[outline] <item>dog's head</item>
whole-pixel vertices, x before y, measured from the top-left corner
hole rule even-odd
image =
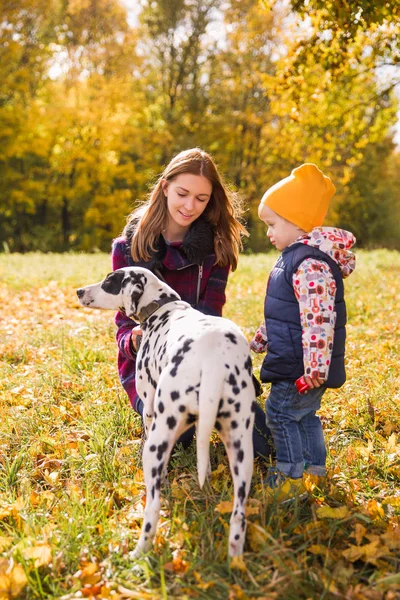
[[[95,308],[121,310],[129,317],[139,320],[139,315],[142,309],[152,303],[168,297],[172,300],[180,300],[179,296],[166,284],[158,279],[152,272],[147,269],[139,267],[125,267],[108,274],[103,281],[78,289],[77,293],[80,303],[84,306]]]

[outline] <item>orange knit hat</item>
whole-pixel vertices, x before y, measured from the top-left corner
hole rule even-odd
[[[310,231],[315,227],[322,225],[328,209],[330,200],[335,193],[336,189],[329,177],[325,176],[317,166],[311,163],[306,163],[294,169],[289,176],[281,180],[266,191],[261,200],[260,209],[264,205],[272,209],[275,213],[296,225],[306,232]]]

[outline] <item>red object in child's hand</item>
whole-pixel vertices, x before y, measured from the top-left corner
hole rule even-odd
[[[305,379],[304,375],[300,377],[295,381],[295,383],[296,387],[299,394],[304,394],[310,389]]]

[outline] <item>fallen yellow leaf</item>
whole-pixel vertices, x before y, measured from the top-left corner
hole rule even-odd
[[[238,555],[240,556],[234,556],[231,560],[231,561],[230,565],[231,569],[235,569],[239,570],[243,572],[247,572],[247,568],[244,562],[243,555]]]
[[[388,496],[383,500],[383,504],[392,506],[394,508],[400,508],[400,496]]]
[[[267,543],[269,538],[265,529],[261,526],[259,524],[250,522],[247,529],[247,539],[249,543],[251,549],[255,552],[260,551],[263,546]]]
[[[376,518],[381,518],[383,519],[385,515],[382,505],[374,499],[373,499],[368,502],[367,507],[367,511],[371,517]]]
[[[45,566],[52,562],[52,551],[51,546],[45,544],[43,545],[38,545],[33,547],[29,547],[22,550],[21,554],[25,560],[34,560],[35,567]]]
[[[20,596],[20,592],[24,589],[28,582],[25,572],[22,566],[18,564],[15,564],[7,560],[0,560],[0,600],[9,600],[9,598],[16,598]]]
[[[223,501],[218,504],[215,508],[215,512],[219,512],[221,514],[231,513],[233,509],[233,502],[231,501]]]
[[[316,545],[311,545],[308,549],[309,552],[316,555],[321,555],[327,557],[329,554],[329,549],[325,546],[314,544]]]
[[[322,506],[316,509],[316,513],[319,518],[342,519],[349,515],[349,509],[345,506],[340,506],[335,508],[327,506]]]
[[[345,558],[351,562],[354,562],[358,560],[362,560],[369,563],[376,564],[377,559],[383,556],[387,556],[390,552],[389,548],[381,544],[381,541],[378,539],[370,543],[362,546],[357,546],[351,545],[348,549],[343,551],[342,554]]]

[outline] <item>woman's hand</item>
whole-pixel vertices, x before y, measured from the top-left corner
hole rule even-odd
[[[132,328],[131,338],[131,342],[133,347],[136,353],[138,351],[140,344],[142,335],[142,331],[140,327],[141,326],[138,326],[133,329]]]

